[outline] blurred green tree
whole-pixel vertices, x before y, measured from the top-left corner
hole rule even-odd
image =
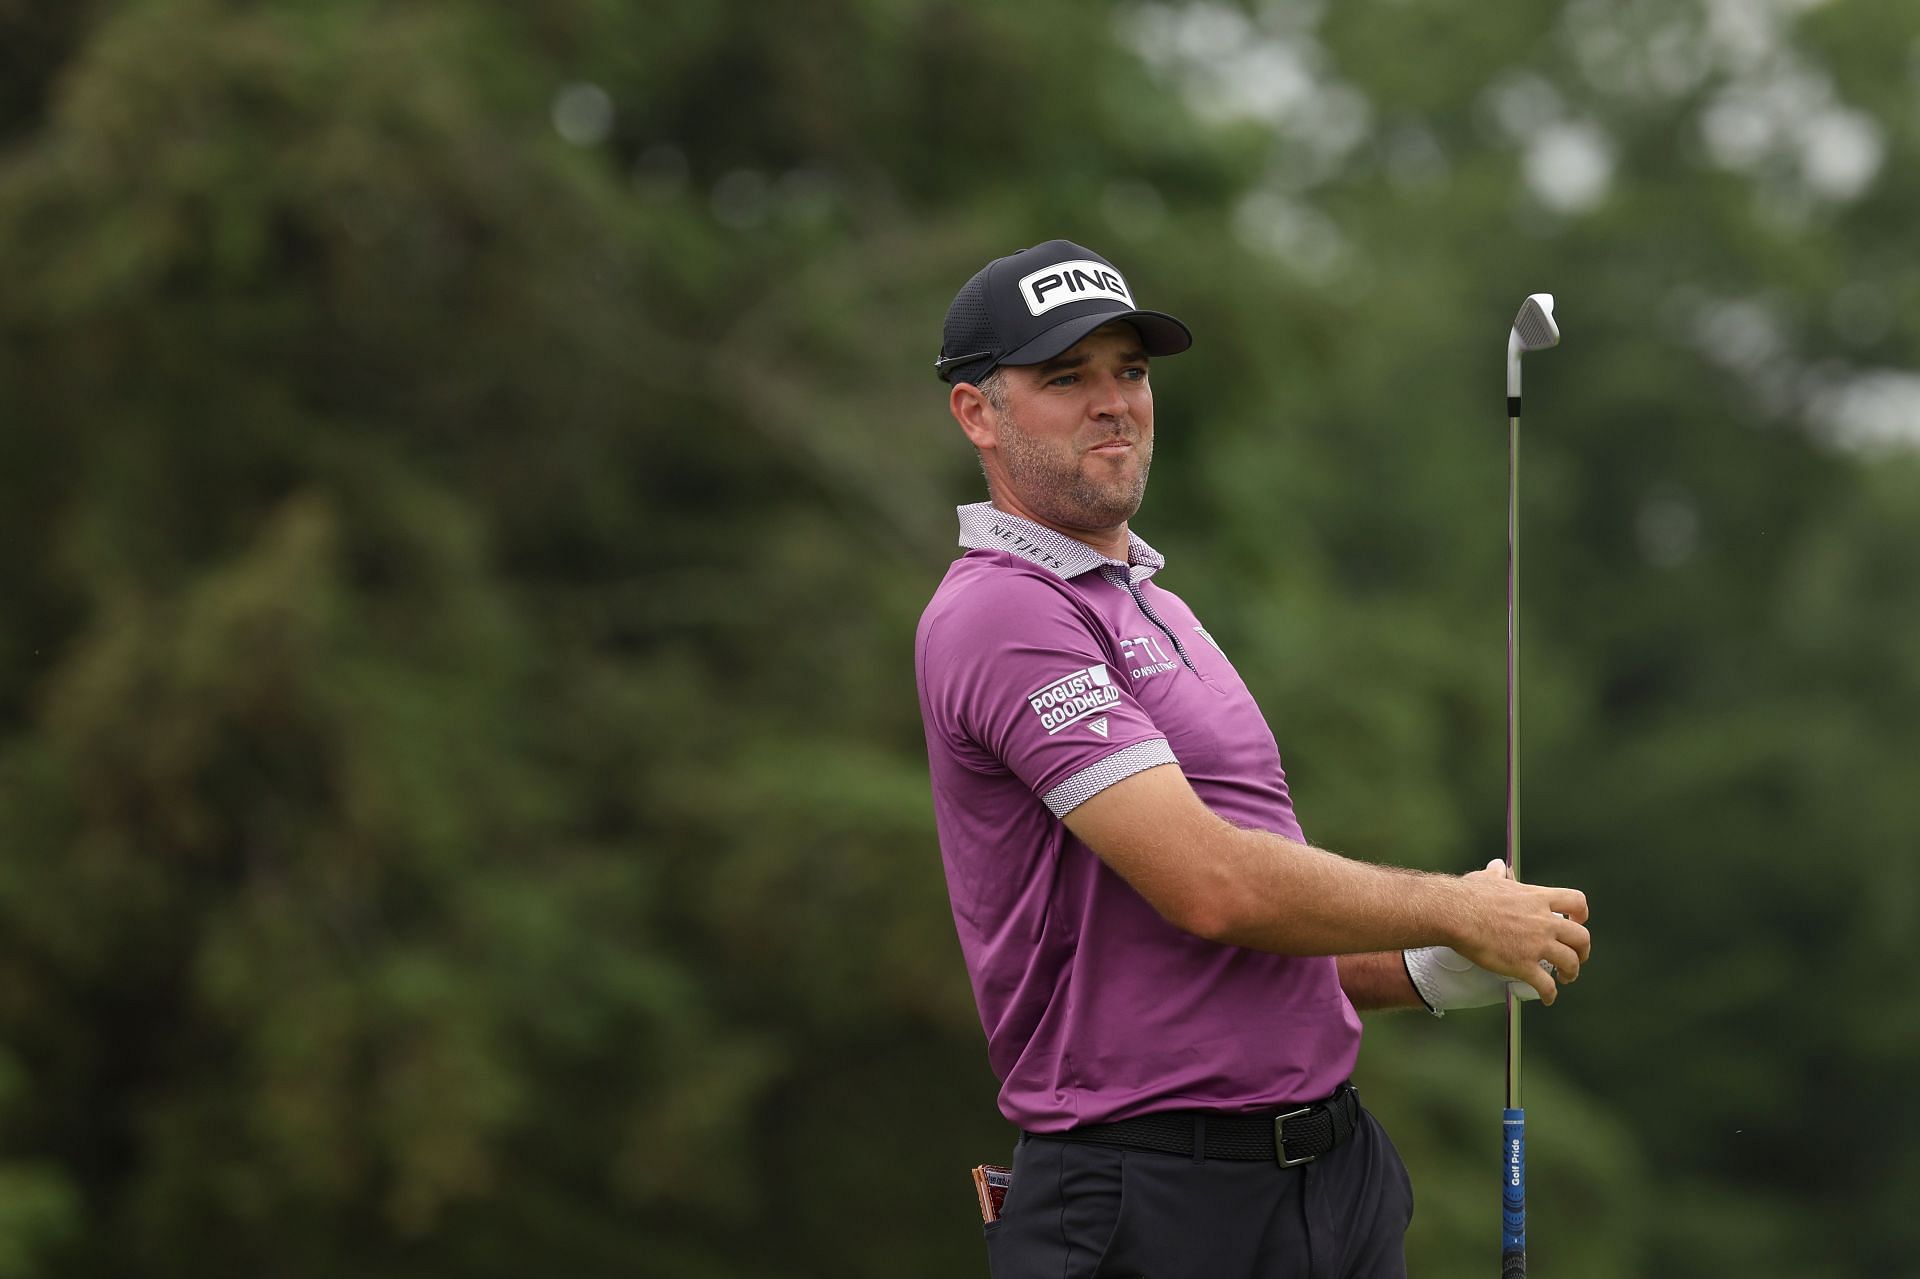
[[[0,1275],[341,1274],[974,1275],[983,1268],[964,1167],[1006,1149],[933,850],[908,638],[978,481],[928,375],[945,302],[983,259],[1058,234],[1100,246],[1201,339],[1159,368],[1160,462],[1141,527],[1270,713],[1310,836],[1365,857],[1466,870],[1500,847],[1503,439],[1494,346],[1527,291],[1556,290],[1568,343],[1532,369],[1524,481],[1528,870],[1593,895],[1598,961],[1562,1006],[1528,1021],[1536,1258],[1556,1275],[1901,1273],[1916,1246],[1902,1086],[1918,1064],[1902,944],[1913,907],[1916,520],[1910,383],[1920,286],[1906,243],[1918,172],[1905,17],[1891,7],[1568,3],[1515,14],[1407,0],[1391,5],[823,0],[782,22],[747,6],[566,0],[537,6],[126,0],[123,4],[0,7],[0,599]],[[1498,1018],[1381,1019],[1360,1079],[1415,1170],[1417,1273],[1481,1274],[1494,1258]]]

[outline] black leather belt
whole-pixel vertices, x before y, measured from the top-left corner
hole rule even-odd
[[[1334,1149],[1357,1128],[1361,1112],[1357,1090],[1348,1082],[1322,1101],[1276,1113],[1241,1115],[1194,1110],[1160,1112],[1104,1124],[1087,1125],[1059,1132],[1025,1134],[1026,1139],[1037,1138],[1108,1145],[1120,1148],[1192,1156],[1197,1149],[1204,1158],[1248,1161],[1272,1160],[1287,1168],[1306,1163]]]

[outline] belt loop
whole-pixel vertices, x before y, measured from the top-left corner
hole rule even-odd
[[[1203,1114],[1196,1112],[1193,1116],[1193,1150],[1192,1161],[1197,1164],[1204,1162],[1206,1155],[1206,1120]]]

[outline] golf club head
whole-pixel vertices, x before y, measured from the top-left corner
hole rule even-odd
[[[1510,331],[1507,353],[1507,395],[1509,403],[1509,416],[1518,417],[1521,382],[1521,356],[1526,352],[1553,347],[1560,342],[1560,333],[1553,315],[1554,298],[1550,293],[1537,293],[1528,296],[1518,314]]]
[[[1537,293],[1528,296],[1514,321],[1513,332],[1519,336],[1521,351],[1526,352],[1553,347],[1559,343],[1560,333],[1553,315],[1554,298],[1551,294]]]

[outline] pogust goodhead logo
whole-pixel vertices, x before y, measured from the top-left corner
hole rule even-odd
[[[1029,705],[1039,717],[1046,732],[1051,735],[1091,714],[1111,707],[1119,701],[1120,691],[1112,683],[1110,674],[1105,664],[1094,664],[1057,680],[1028,696]]]

